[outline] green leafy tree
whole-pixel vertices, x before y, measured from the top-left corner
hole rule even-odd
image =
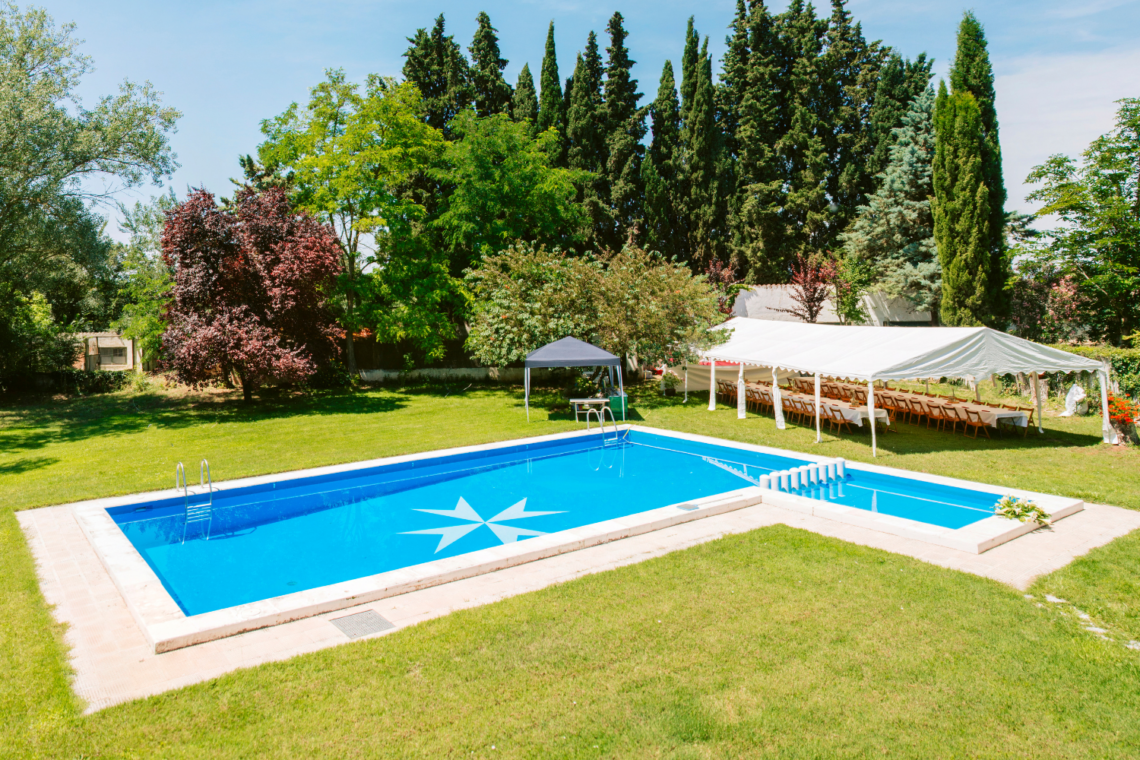
[[[688,213],[689,247],[693,265],[699,269],[705,269],[713,262],[724,258],[723,220],[725,216],[718,169],[721,165],[721,136],[716,123],[715,91],[712,83],[711,62],[707,49],[708,41],[706,37],[700,53],[693,99],[685,126],[686,176],[688,187]]]
[[[445,146],[440,132],[422,120],[423,104],[418,91],[410,83],[398,84],[391,80],[370,75],[364,90],[347,80],[342,70],[329,70],[326,81],[314,87],[304,109],[293,103],[282,115],[261,124],[266,140],[257,150],[262,164],[282,167],[294,175],[293,205],[333,226],[343,253],[343,272],[339,284],[340,293],[339,318],[346,333],[346,355],[349,372],[356,373],[356,360],[351,335],[364,326],[363,319],[376,311],[357,304],[375,290],[364,270],[375,265],[377,277],[395,276],[399,268],[389,266],[388,259],[401,249],[395,242],[411,234],[413,226],[424,219],[425,209],[399,190],[415,175],[436,162]]]
[[[153,198],[147,205],[138,201],[132,209],[121,207],[120,231],[129,235],[128,243],[118,245],[122,280],[120,287],[124,304],[120,315],[113,325],[125,338],[133,340],[140,357],[139,371],[159,357],[162,346],[162,335],[166,327],[164,312],[169,300],[172,272],[162,257],[161,238],[166,219],[166,213],[177,206],[177,200],[172,193]]]
[[[1120,99],[1114,129],[1093,141],[1078,160],[1057,154],[1032,170],[1026,181],[1040,186],[1026,197],[1044,205],[1038,216],[1052,216],[1063,223],[1043,233],[1027,251],[1040,267],[1043,263],[1063,277],[1072,277],[1073,285],[1087,303],[1078,319],[1093,329],[1094,336],[1119,345],[1129,340],[1136,346],[1140,324],[1140,98]]]
[[[933,203],[934,235],[942,271],[941,321],[949,326],[993,325],[990,295],[991,255],[990,206],[984,166],[984,132],[978,102],[970,92],[949,93],[942,82],[935,104],[934,119],[936,147],[933,169],[934,198]]]
[[[460,47],[451,36],[445,34],[445,20],[442,13],[436,20],[430,32],[422,27],[408,40],[410,46],[404,55],[403,73],[405,80],[415,86],[422,98],[422,117],[427,124],[440,131],[446,138],[450,138],[449,124],[459,112],[470,106],[473,102],[472,73]]]
[[[456,189],[447,200],[445,210],[433,224],[440,230],[451,252],[452,272],[456,274],[477,263],[480,257],[499,251],[518,241],[555,246],[569,246],[581,240],[586,219],[574,201],[578,185],[589,180],[589,173],[556,167],[551,164],[550,151],[559,139],[557,132],[551,129],[532,139],[528,125],[512,121],[503,114],[482,119],[466,112],[457,118],[454,128],[459,138],[448,145],[442,178]]]
[[[980,115],[982,135],[981,154],[983,181],[987,189],[989,207],[988,236],[984,243],[988,248],[987,298],[988,324],[1001,324],[1008,315],[1008,295],[1005,287],[1009,274],[1009,263],[1005,253],[1005,203],[1007,195],[1004,185],[992,69],[983,28],[972,12],[966,12],[959,27],[956,56],[950,74],[951,93],[969,92],[976,100]]]
[[[536,129],[539,110],[539,104],[532,76],[528,65],[524,64],[519,76],[518,82],[515,90],[511,110],[512,117],[515,121],[527,123],[532,126],[532,134]]]
[[[0,6],[0,301],[0,320],[11,320],[0,325],[0,354],[12,357],[25,355],[20,336],[45,336],[73,328],[105,328],[114,315],[115,275],[110,243],[102,233],[104,222],[93,209],[118,190],[169,176],[177,166],[168,138],[180,113],[162,104],[159,95],[149,83],[124,82],[116,95],[102,96],[88,109],[77,95],[86,75],[93,69],[91,59],[79,53],[74,24],[57,25],[43,9],[21,11],[15,5]],[[29,338],[29,344],[45,347],[39,356],[66,363],[67,356],[50,348],[55,343]],[[48,366],[37,359],[28,365]]]
[[[508,61],[501,57],[496,28],[492,26],[489,16],[484,12],[480,12],[477,17],[477,29],[469,50],[471,54],[470,79],[474,106],[477,114],[482,117],[509,112],[512,100],[512,90],[502,75]]]
[[[703,275],[694,276],[687,266],[634,247],[600,257],[582,257],[521,245],[487,258],[466,276],[474,300],[472,328],[466,345],[483,365],[500,366],[522,360],[528,352],[548,342],[572,335],[624,357],[630,367],[653,366],[669,360],[693,359],[692,349],[707,347],[718,337],[710,335],[707,328],[724,320],[718,309],[718,294]]]
[[[880,180],[879,188],[858,211],[856,218],[840,238],[847,258],[859,261],[873,269],[875,285],[888,295],[903,297],[917,310],[930,312],[933,324],[937,324],[940,309],[941,273],[934,236],[934,221],[931,206],[933,191],[932,167],[935,151],[933,119],[934,91],[928,87],[911,105],[900,126],[894,130],[889,162]]]
[[[554,34],[554,24],[552,20],[549,25],[541,71],[541,87],[539,111],[537,122],[539,133],[554,128],[560,133],[560,139],[554,159],[555,165],[562,165],[565,158],[566,124],[566,105],[564,101],[558,67]]]

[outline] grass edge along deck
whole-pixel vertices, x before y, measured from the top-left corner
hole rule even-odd
[[[504,545],[193,616],[186,616],[106,509],[181,496],[172,490],[93,500],[72,505],[73,514],[155,653],[160,653],[358,605],[665,528],[746,507],[766,504],[976,554],[1035,530],[1038,526],[993,516],[959,529],[953,529],[751,486]],[[597,431],[579,431],[247,478],[215,484],[215,490],[246,488],[289,479],[327,476],[363,469],[597,435]],[[712,445],[823,463],[830,460],[824,457],[641,426],[623,425],[624,429]],[[1082,500],[998,487],[999,492],[1034,500],[1054,521],[1084,509]],[[848,461],[847,468],[969,489],[995,489],[984,484]]]

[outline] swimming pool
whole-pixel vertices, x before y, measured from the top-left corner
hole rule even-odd
[[[184,615],[194,616],[529,540],[741,489],[758,483],[761,476],[819,461],[628,429],[604,444],[599,435],[577,436],[420,459],[312,477],[284,478],[251,486],[215,491],[209,519],[187,523],[184,498],[167,498],[108,508],[110,517],[149,566]],[[849,467],[843,478],[793,491],[810,499],[957,530],[993,516],[993,506],[1001,494]],[[191,505],[203,502],[203,495],[190,496]]]

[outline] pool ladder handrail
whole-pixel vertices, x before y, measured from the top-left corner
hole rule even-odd
[[[587,430],[590,430],[590,415],[593,414],[598,417],[599,427],[601,428],[603,445],[609,445],[608,440],[605,435],[604,413],[608,412],[613,424],[614,434],[612,441],[616,444],[620,439],[620,432],[617,425],[615,416],[609,406],[605,406],[600,410],[592,408],[587,410]]]
[[[192,523],[208,522],[205,539],[209,540],[212,527],[213,512],[212,507],[213,499],[212,476],[208,461],[204,458],[200,463],[200,487],[207,488],[208,498],[207,502],[189,505],[184,466],[180,461],[176,469],[176,481],[180,475],[183,489],[185,513],[184,520],[184,529],[182,543],[185,543],[188,525]]]

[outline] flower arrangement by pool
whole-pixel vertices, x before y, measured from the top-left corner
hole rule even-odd
[[[1031,520],[1040,525],[1050,525],[1049,516],[1034,502],[1029,500],[1017,499],[1007,495],[1000,500],[995,506],[995,513],[999,516],[1024,522]]]

